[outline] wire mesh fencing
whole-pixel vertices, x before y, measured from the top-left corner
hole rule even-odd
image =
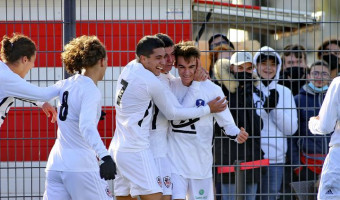
[[[210,74],[211,80],[221,87],[228,98],[230,110],[237,126],[244,127],[249,134],[249,138],[245,145],[239,145],[229,138],[217,127],[212,132],[214,136],[212,153],[214,157],[212,168],[216,199],[316,199],[321,168],[328,150],[330,135],[320,136],[312,135],[308,129],[309,116],[317,116],[329,84],[339,74],[339,14],[340,2],[333,0],[260,0],[132,0],[0,0],[0,36],[11,35],[16,32],[22,33],[33,39],[37,46],[37,59],[34,68],[26,75],[25,80],[42,87],[48,86],[69,76],[65,71],[60,58],[64,46],[71,38],[83,35],[96,35],[107,48],[108,66],[104,79],[98,83],[102,96],[103,110],[106,114],[105,119],[99,122],[98,129],[107,148],[115,131],[115,117],[114,98],[117,80],[125,65],[136,57],[135,50],[136,45],[143,36],[164,33],[170,36],[175,43],[188,40],[194,40],[201,51],[201,64]],[[28,103],[16,100],[0,129],[0,199],[41,199],[44,191],[45,183],[45,168],[49,153],[57,136],[57,124],[52,124],[42,111]],[[233,61],[232,54],[249,51],[251,58],[240,58],[238,63]],[[246,80],[246,67],[239,66],[247,62],[251,64],[249,70],[256,76]],[[273,90],[279,94],[273,98]],[[178,76],[176,69],[171,72]],[[272,105],[268,102],[274,98]],[[267,46],[272,48],[260,48]]]

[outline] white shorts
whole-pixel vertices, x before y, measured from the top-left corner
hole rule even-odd
[[[160,158],[155,158],[156,166],[159,169],[160,175],[162,182],[163,195],[172,195],[172,189],[171,170],[171,165],[170,161],[168,157],[158,157]]]
[[[100,178],[99,172],[71,172],[51,171],[47,171],[46,173],[45,190],[43,198],[45,200],[61,200],[59,199],[68,200],[91,200],[95,199],[102,200],[113,200],[112,194],[109,188],[108,182]]]
[[[173,188],[172,199],[182,199],[193,200],[200,199],[213,200],[214,198],[214,194],[213,183],[212,176],[211,178],[201,179],[192,179],[184,178],[183,176],[176,174],[173,173],[172,176]]]
[[[340,199],[340,187],[339,183],[340,177],[340,147],[331,147],[323,165],[318,193],[318,199],[323,200],[327,200]]]
[[[110,151],[111,156],[113,157],[116,163],[117,167],[117,173],[116,177],[114,181],[114,192],[115,196],[128,196],[129,194],[134,197],[141,195],[147,195],[162,192],[162,182],[151,151],[149,149],[139,152],[122,152],[118,151],[114,152]]]

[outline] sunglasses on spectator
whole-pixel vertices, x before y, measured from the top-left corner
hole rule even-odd
[[[229,43],[228,42],[223,40],[224,41],[222,41],[215,43],[214,43],[210,45],[210,49],[213,49],[218,46],[225,44],[225,45],[229,45]]]
[[[309,74],[313,75],[315,77],[319,76],[324,77],[329,77],[330,75],[330,74],[326,72],[314,71]]]

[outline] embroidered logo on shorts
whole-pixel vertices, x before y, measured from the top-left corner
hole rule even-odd
[[[109,186],[107,186],[105,190],[106,194],[110,197],[112,198],[113,196],[111,190],[110,191]]]
[[[204,190],[202,189],[200,189],[199,192],[200,195],[203,195],[204,194]]]
[[[163,178],[164,185],[168,188],[172,185],[171,178],[172,177],[166,176]]]
[[[196,101],[196,105],[197,107],[204,106],[205,106],[205,101],[201,99],[197,99]]]
[[[329,189],[326,193],[326,195],[333,195],[333,193],[331,189]]]
[[[197,197],[195,194],[194,198],[198,200],[208,200],[208,196],[209,192],[207,193],[206,194],[204,189],[200,189],[198,192],[199,195]]]
[[[157,182],[162,189],[162,182],[160,176],[157,177]]]

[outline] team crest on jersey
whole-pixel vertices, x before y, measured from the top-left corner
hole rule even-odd
[[[163,178],[164,185],[168,188],[172,185],[171,178],[172,177],[166,176]]]
[[[161,177],[159,175],[157,178],[157,182],[162,189],[162,184]]]
[[[197,99],[196,101],[196,105],[197,107],[204,106],[205,106],[205,101],[201,99]]]
[[[113,197],[111,190],[110,191],[109,186],[107,186],[105,190],[106,194],[111,198]]]

